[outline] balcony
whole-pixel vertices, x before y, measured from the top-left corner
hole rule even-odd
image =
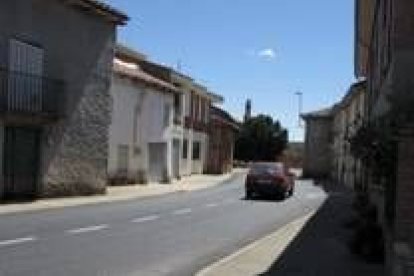
[[[181,126],[183,121],[182,120],[182,115],[178,113],[174,113],[173,122],[175,126]]]
[[[19,124],[27,124],[31,125],[52,123],[58,119],[62,114],[62,108],[61,104],[63,99],[65,85],[63,81],[22,73],[8,71],[0,68],[0,120],[6,123]]]
[[[186,116],[188,117],[185,117],[185,123],[184,125],[186,129],[191,129],[198,132],[202,132],[207,133],[209,130],[209,124],[207,123],[195,120],[190,117]]]

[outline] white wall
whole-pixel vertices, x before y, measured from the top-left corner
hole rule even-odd
[[[208,146],[208,137],[207,133],[197,132],[190,129],[184,129],[184,139],[188,139],[188,152],[187,159],[181,159],[181,169],[182,175],[201,174],[203,173],[206,162]],[[194,160],[192,155],[193,151],[193,143],[197,141],[200,142],[200,160]]]
[[[203,173],[206,162],[208,146],[208,136],[206,133],[194,131],[193,129],[183,129],[183,139],[188,139],[188,153],[186,159],[182,158],[181,159],[180,171],[182,175],[201,174]],[[183,98],[183,112],[184,116],[189,117],[191,108],[191,92],[188,87],[184,87],[183,90],[184,95]],[[199,160],[193,160],[192,156],[193,150],[193,142],[196,141],[200,142],[201,151],[200,154],[201,155]],[[198,108],[202,108],[200,106]]]
[[[115,75],[111,89],[111,94],[113,98],[113,107],[112,122],[110,127],[109,148],[108,173],[110,178],[117,173],[117,159],[118,145],[123,144],[129,146],[129,177],[134,177],[141,169],[148,176],[149,165],[148,146],[149,143],[166,143],[167,148],[166,152],[167,172],[168,176],[171,177],[172,167],[172,139],[177,138],[181,140],[183,135],[181,126],[173,126],[173,93],[161,92],[151,88],[147,88],[136,82],[132,82],[126,78],[121,79]],[[164,121],[165,107],[167,103],[170,107],[169,112],[169,120],[167,128]]]

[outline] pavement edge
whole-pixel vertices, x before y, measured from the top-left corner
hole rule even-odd
[[[248,265],[240,263],[237,259],[249,257],[248,255],[256,251],[273,251],[268,255],[276,256],[276,259],[281,255],[290,243],[300,232],[312,218],[316,213],[316,211],[312,211],[305,215],[292,221],[285,225],[279,228],[274,232],[265,236],[242,248],[228,256],[204,268],[195,274],[197,276],[202,276],[223,275],[224,272],[226,276],[235,275],[257,275],[258,272],[257,263],[255,268],[249,268]],[[283,238],[287,240],[282,241],[272,249],[268,249],[269,245],[269,241],[279,240]],[[270,263],[264,264],[262,260],[259,265],[262,270],[266,268],[262,266],[270,266],[275,261],[273,258]],[[255,270],[254,273],[248,270]],[[293,231],[289,231],[293,229]]]

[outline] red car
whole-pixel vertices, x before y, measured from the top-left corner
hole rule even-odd
[[[289,196],[292,196],[294,192],[294,176],[290,173],[288,168],[282,163],[254,163],[250,168],[249,172],[246,179],[245,187],[245,191],[246,199],[249,199],[256,195],[265,196],[276,196],[282,199],[284,199]]]

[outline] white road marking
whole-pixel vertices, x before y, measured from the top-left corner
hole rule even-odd
[[[184,209],[180,209],[173,212],[173,215],[181,215],[188,214],[192,212],[192,209],[190,208],[186,208]]]
[[[140,223],[152,221],[156,220],[160,218],[158,215],[150,215],[152,216],[147,216],[133,219],[132,222],[136,223]]]
[[[75,229],[67,230],[66,233],[71,234],[80,234],[85,233],[98,231],[103,230],[109,228],[109,226],[107,225],[97,225],[95,226],[91,226]]]
[[[33,236],[30,236],[26,237],[17,239],[9,240],[0,241],[0,247],[3,247],[15,245],[24,243],[36,241],[37,239],[37,238]]]
[[[237,202],[236,201],[236,199],[228,199],[226,200],[225,201],[224,199],[223,204],[229,204]]]
[[[219,204],[217,203],[211,203],[204,205],[208,208],[214,208],[219,206]]]

